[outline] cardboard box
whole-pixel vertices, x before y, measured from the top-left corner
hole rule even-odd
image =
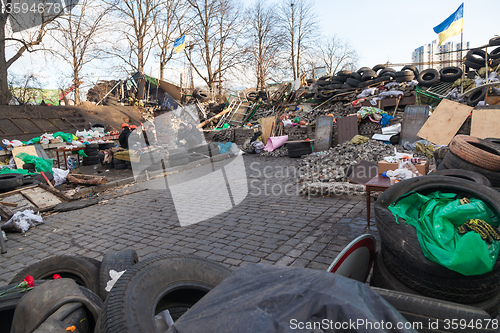
[[[390,163],[384,160],[378,162],[378,173],[381,174],[389,170],[396,170],[400,164],[396,163]],[[415,166],[419,172],[423,175],[427,175],[429,171],[429,162],[427,161],[421,161],[421,163],[417,164],[415,164]]]

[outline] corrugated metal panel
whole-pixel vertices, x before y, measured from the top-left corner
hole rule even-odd
[[[401,133],[400,144],[402,145],[409,141],[411,143],[422,139],[416,135],[427,120],[429,116],[430,107],[426,105],[413,105],[411,106],[406,106],[403,117]]]

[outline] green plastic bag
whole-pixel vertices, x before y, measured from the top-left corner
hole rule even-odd
[[[35,156],[24,153],[19,153],[19,154],[14,157],[16,157],[20,159],[25,163],[31,163],[35,165],[35,171],[40,172],[52,172],[53,163],[53,159],[45,159]]]
[[[67,143],[71,143],[74,139],[74,138],[73,134],[66,133],[62,132],[57,132],[53,134],[53,136],[54,138],[61,137],[63,141]]]
[[[476,198],[468,198],[470,203],[460,204],[461,197],[454,193],[445,193],[437,191],[426,195],[410,192],[400,197],[387,208],[395,215],[397,223],[399,218],[404,218],[406,223],[416,228],[417,237],[425,257],[452,270],[467,276],[484,274],[491,271],[496,261],[500,247],[500,242],[494,240],[492,244],[487,244],[478,233],[472,231],[460,236],[457,228],[470,219],[480,219],[497,228],[500,223],[499,217],[495,215],[485,202]]]
[[[31,173],[29,170],[25,169],[11,169],[6,167],[1,169],[0,174],[4,174],[13,173],[25,175],[35,175],[39,173]]]
[[[87,156],[83,149],[80,150],[78,150],[78,155],[81,157],[88,157],[88,154]]]

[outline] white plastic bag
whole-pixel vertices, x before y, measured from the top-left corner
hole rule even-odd
[[[30,228],[43,223],[43,220],[39,212],[34,214],[33,210],[24,210],[23,212],[19,211],[14,214],[10,220],[5,223],[2,227],[4,230],[8,231],[25,233]]]
[[[57,168],[52,168],[53,175],[55,183],[54,187],[62,184],[66,181],[67,175],[68,175],[70,170],[65,170]]]

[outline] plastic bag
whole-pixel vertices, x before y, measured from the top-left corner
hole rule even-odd
[[[57,132],[53,134],[53,136],[54,138],[59,137],[61,137],[64,142],[70,143],[74,140],[76,140],[79,138],[74,139],[74,135],[72,134],[60,132]]]
[[[19,154],[15,156],[20,159],[25,163],[30,163],[35,165],[35,170],[38,172],[52,172],[53,160],[51,159],[45,159],[35,156],[24,153],[19,153]]]
[[[66,180],[67,175],[69,174],[69,170],[65,170],[57,168],[53,168],[52,171],[55,183],[54,187],[55,186],[57,186],[63,184]]]
[[[229,142],[225,143],[219,143],[220,154],[224,154],[228,152],[231,148],[232,144],[232,142]]]
[[[10,220],[5,223],[2,227],[3,230],[9,232],[19,232],[24,233],[30,229],[28,228],[34,227],[39,224],[43,224],[43,220],[39,212],[34,214],[33,210],[26,210],[21,212],[20,211],[15,213]]]
[[[425,257],[452,270],[467,276],[484,274],[491,271],[496,261],[500,247],[500,242],[496,241],[489,245],[483,241],[478,233],[472,231],[460,236],[457,228],[470,219],[480,219],[493,226],[498,227],[500,220],[482,200],[475,198],[468,198],[471,203],[461,204],[461,197],[455,193],[445,193],[437,191],[426,195],[411,192],[400,197],[392,204],[388,208],[396,218],[404,218],[406,223],[416,228],[418,240]]]

